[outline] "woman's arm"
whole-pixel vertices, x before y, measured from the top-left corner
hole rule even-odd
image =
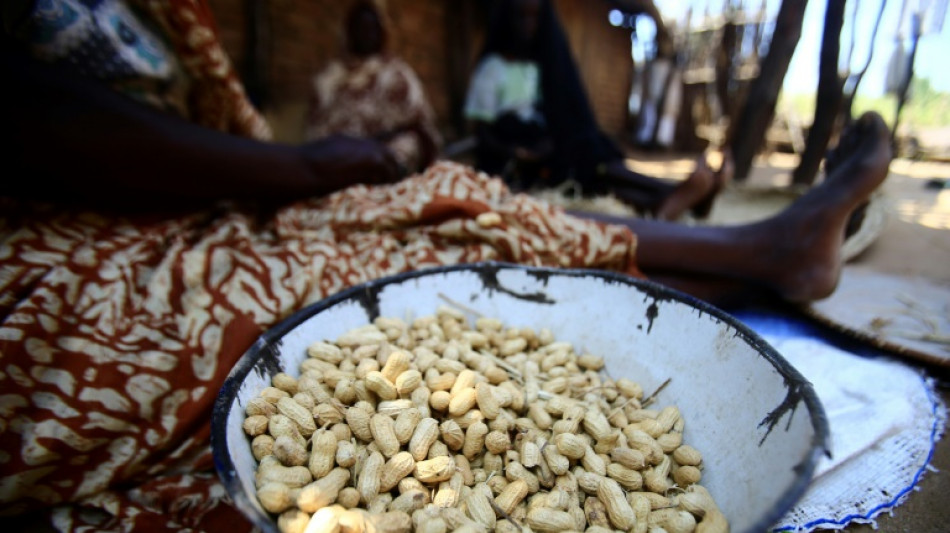
[[[336,138],[300,146],[259,142],[211,130],[162,113],[119,94],[96,81],[81,78],[55,67],[4,51],[3,70],[13,74],[3,86],[3,121],[15,135],[12,142],[3,143],[6,163],[15,170],[10,185],[15,193],[46,197],[57,196],[125,200],[249,198],[281,200],[329,193],[354,183],[380,183],[397,179],[396,166],[386,149],[377,142],[345,138]]]

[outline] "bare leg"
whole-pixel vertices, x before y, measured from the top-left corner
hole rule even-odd
[[[696,218],[703,219],[707,218],[711,212],[715,200],[723,189],[731,183],[734,172],[734,160],[732,156],[731,149],[726,149],[723,154],[723,159],[719,171],[714,173],[714,183],[711,189],[703,199],[691,207],[691,212]]]
[[[678,219],[688,210],[700,204],[708,203],[711,208],[711,197],[715,196],[716,175],[708,165],[704,156],[700,156],[697,160],[695,169],[688,178],[666,197],[662,201],[657,213],[657,220],[674,221]]]
[[[841,143],[833,158],[835,164],[824,181],[807,192],[781,213],[765,221],[739,226],[687,226],[648,220],[601,216],[597,219],[628,225],[637,235],[639,267],[649,275],[656,272],[666,282],[702,297],[703,284],[718,289],[724,286],[723,281],[739,282],[747,290],[767,290],[791,302],[811,301],[831,295],[837,284],[841,267],[840,251],[850,214],[864,203],[886,177],[891,156],[888,129],[879,115],[868,113],[859,120]],[[679,287],[676,279],[683,279]]]
[[[623,201],[635,208],[638,212],[652,215],[656,214],[664,199],[671,195],[677,188],[676,184],[634,172],[627,168],[622,160],[608,162],[603,171],[602,178],[611,192]]]
[[[709,214],[716,196],[732,178],[732,159],[727,155],[720,170],[716,173],[706,164],[705,157],[698,158],[695,169],[683,183],[675,184],[636,173],[626,168],[622,161],[613,162],[607,165],[604,176],[613,194],[642,213],[653,214],[657,219],[671,221],[679,219],[686,211],[692,211],[696,217],[705,218]]]

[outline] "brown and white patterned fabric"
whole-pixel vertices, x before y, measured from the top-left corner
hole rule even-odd
[[[245,525],[212,472],[209,431],[211,410],[218,390],[234,363],[262,332],[301,307],[365,280],[430,266],[490,260],[539,265],[611,269],[636,275],[635,237],[628,229],[579,219],[529,196],[511,194],[501,181],[458,164],[443,162],[397,184],[377,187],[355,186],[334,194],[295,203],[266,216],[249,207],[223,203],[216,209],[175,216],[119,216],[4,201],[0,214],[0,314],[0,516],[39,510],[50,513],[57,528],[65,531],[218,530],[226,521],[235,532]]]
[[[231,62],[220,42],[214,17],[206,0],[132,0],[161,26],[173,46],[184,69],[188,74],[192,83],[189,95],[191,121],[200,125],[225,132],[261,140],[271,140],[272,134],[270,126],[251,104]]]
[[[315,140],[334,135],[344,135],[366,138],[375,138],[384,142],[402,167],[414,173],[434,158],[443,140],[435,125],[434,113],[424,93],[422,83],[409,65],[397,57],[378,55],[362,60],[334,61],[314,78],[312,84],[311,110],[308,120],[306,135],[307,140]]]

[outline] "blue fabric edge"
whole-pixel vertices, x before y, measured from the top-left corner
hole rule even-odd
[[[825,518],[815,520],[801,526],[786,525],[770,530],[774,532],[793,531],[810,531],[822,525],[844,526],[856,520],[872,521],[883,512],[895,508],[901,504],[903,499],[916,487],[932,461],[936,444],[941,438],[943,431],[943,420],[938,411],[942,404],[936,396],[932,380],[920,375],[928,398],[931,404],[931,412],[934,418],[930,436],[930,448],[925,461],[915,474],[909,486],[898,492],[891,501],[876,506],[864,515],[856,514],[851,514],[839,519]]]

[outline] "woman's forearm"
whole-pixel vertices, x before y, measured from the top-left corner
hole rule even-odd
[[[224,198],[280,199],[325,194],[353,182],[381,182],[389,177],[377,176],[373,152],[353,141],[333,140],[300,147],[274,143],[264,143],[204,128],[145,106],[97,82],[68,75],[57,68],[4,54],[6,71],[19,73],[4,91],[11,93],[3,101],[5,120],[17,133],[6,157],[21,178],[14,189],[33,193],[122,197],[215,199]]]

